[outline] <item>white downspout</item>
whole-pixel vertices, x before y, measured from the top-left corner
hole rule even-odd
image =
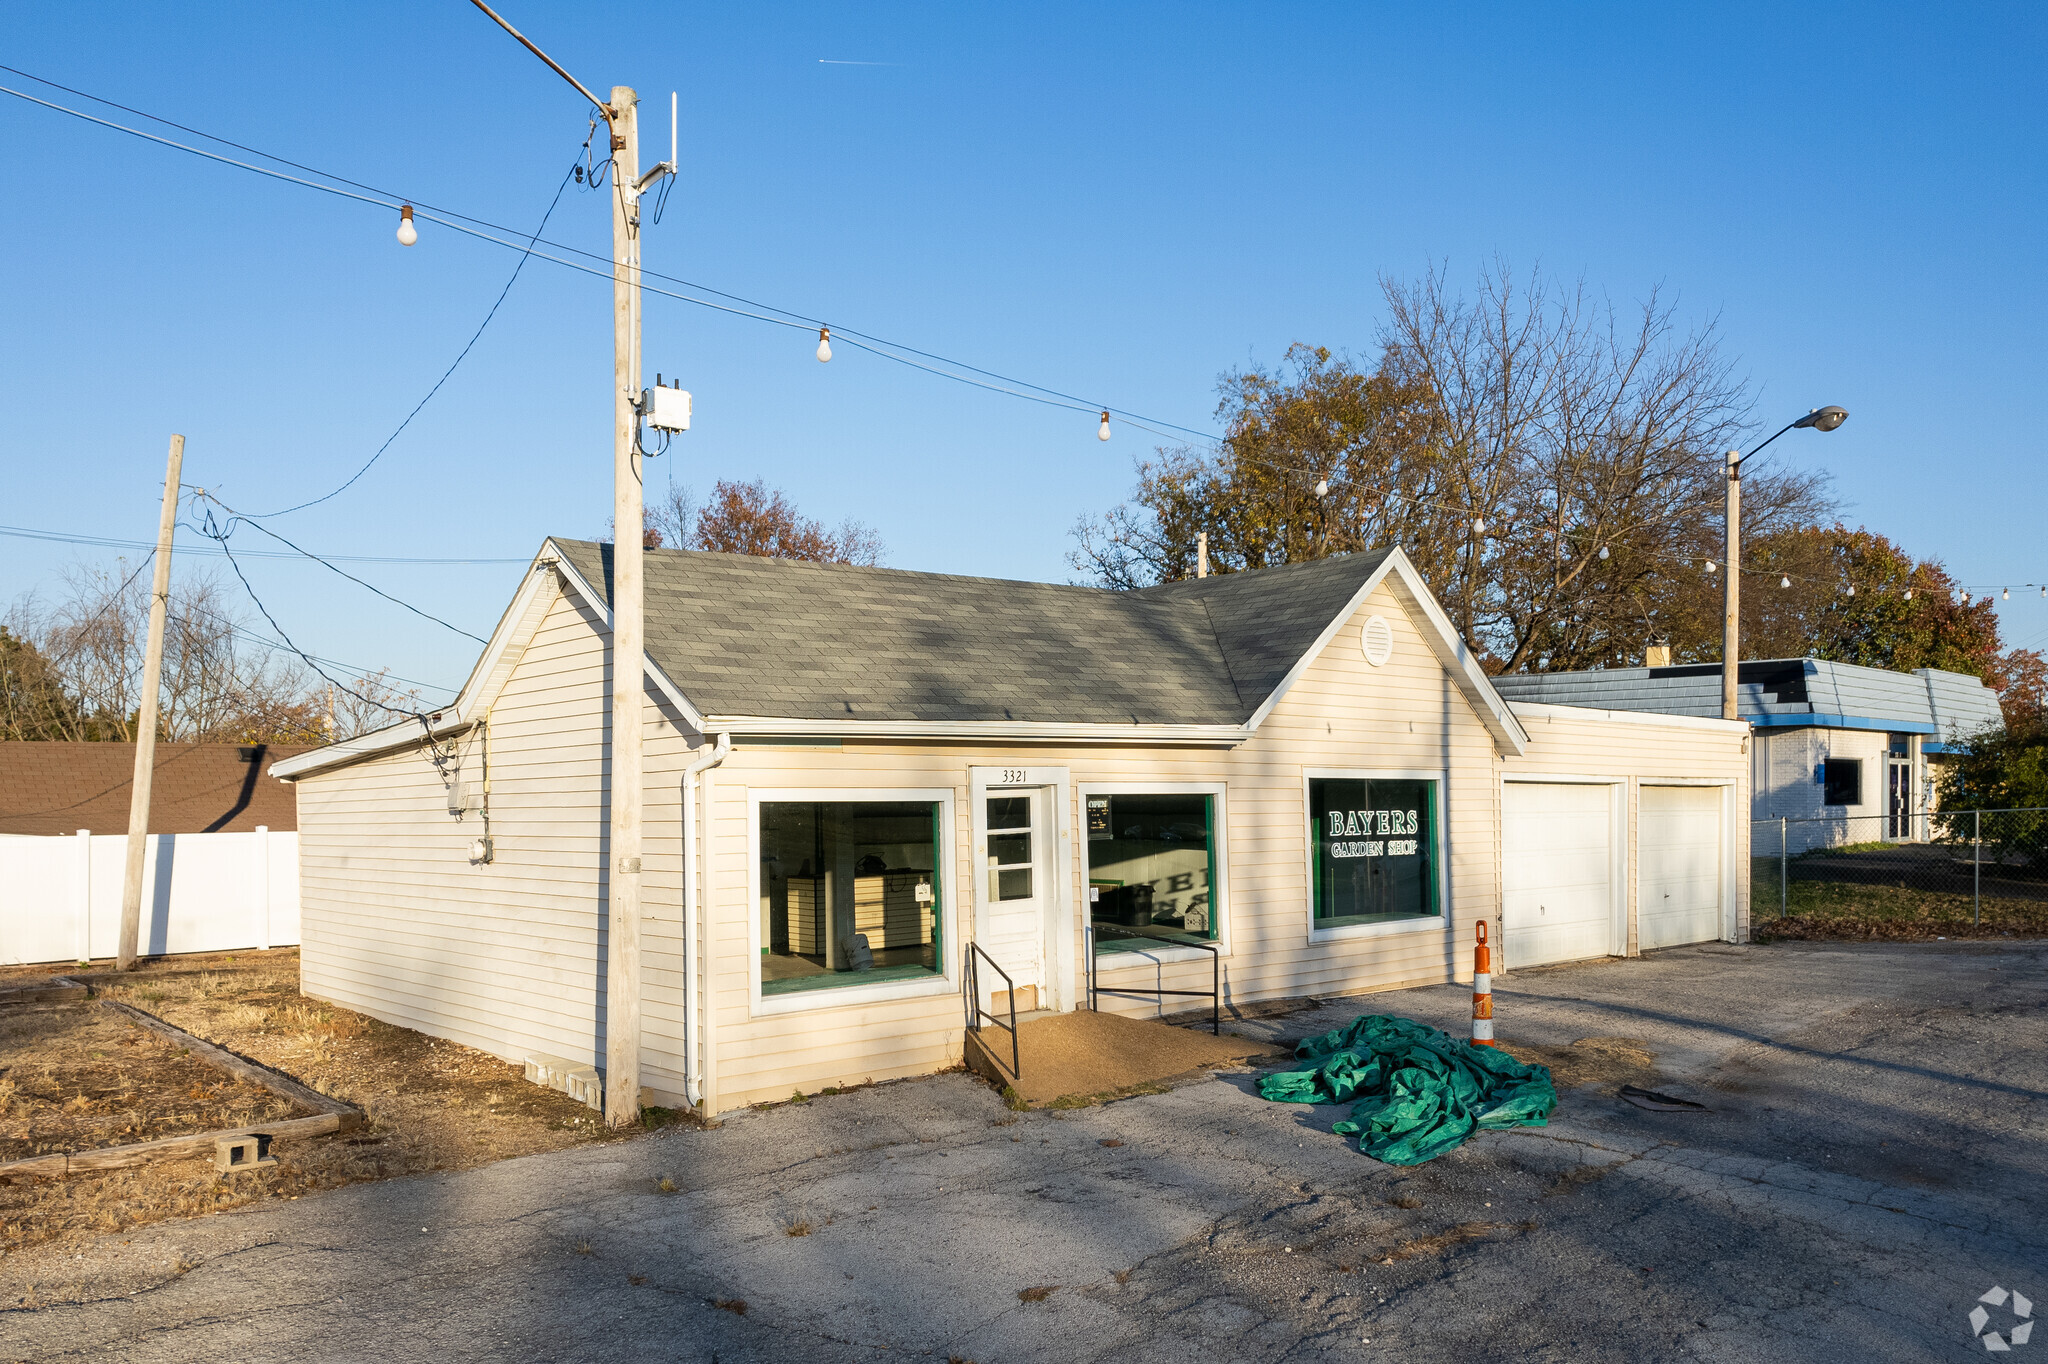
[[[687,1030],[684,1071],[686,1100],[694,1107],[702,1105],[704,1094],[703,1078],[705,1067],[704,1030],[708,1023],[708,1010],[702,997],[709,979],[702,962],[701,895],[699,889],[703,863],[707,860],[698,846],[696,804],[699,775],[723,762],[731,750],[731,733],[719,733],[713,744],[686,765],[683,786],[683,835],[685,858],[683,921],[685,941]]]

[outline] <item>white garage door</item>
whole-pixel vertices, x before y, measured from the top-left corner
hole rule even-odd
[[[1510,782],[1504,786],[1504,965],[1507,970],[1611,954],[1613,947],[1613,905],[1612,786]]]
[[[1721,938],[1722,811],[1723,793],[1718,787],[1643,787],[1640,791],[1639,840],[1640,877],[1638,943],[1643,950]]]

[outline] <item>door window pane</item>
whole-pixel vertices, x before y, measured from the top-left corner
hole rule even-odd
[[[1317,779],[1310,782],[1310,829],[1314,847],[1312,894],[1316,927],[1325,927],[1437,916],[1439,911],[1436,835],[1437,782],[1408,779]]]
[[[761,979],[763,995],[939,974],[941,891],[938,802],[763,802],[760,807]]]
[[[1015,829],[1028,829],[1031,824],[1031,798],[1027,796],[990,797],[987,801],[987,828],[991,831]]]
[[[987,843],[992,866],[1028,865],[1031,861],[1031,836],[1024,834],[991,835]]]
[[[1098,793],[1087,796],[1085,821],[1088,843],[1091,913],[1097,953],[1142,949],[1160,942],[1212,941],[1219,935],[1214,889],[1215,849],[1212,836],[1214,797],[1204,794],[1134,794]]]

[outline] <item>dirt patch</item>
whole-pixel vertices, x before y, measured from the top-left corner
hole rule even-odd
[[[1441,1232],[1406,1240],[1383,1252],[1379,1258],[1383,1262],[1437,1256],[1459,1245],[1480,1240],[1492,1239],[1511,1233],[1524,1233],[1535,1230],[1538,1225],[1533,1221],[1519,1223],[1471,1222],[1458,1224]]]
[[[1157,1092],[1164,1083],[1207,1068],[1234,1065],[1253,1057],[1264,1059],[1284,1054],[1273,1045],[1230,1035],[1218,1036],[1154,1022],[1082,1009],[1026,1022],[1018,1030],[1021,1075],[1005,1089],[1014,1106],[1071,1108],[1136,1093]],[[985,1027],[979,1039],[1003,1071],[1011,1064],[1008,1031]]]
[[[1630,1083],[1651,1076],[1656,1055],[1637,1038],[1593,1036],[1579,1039],[1565,1047],[1506,1040],[1499,1042],[1500,1048],[1524,1064],[1541,1064],[1551,1069],[1553,1081],[1560,1094],[1584,1084]]]
[[[19,1006],[0,1011],[0,1162],[55,1152],[80,1151],[308,1115],[311,1110],[222,1071],[158,1035],[92,1002]]]
[[[364,1110],[367,1125],[352,1133],[277,1142],[278,1166],[220,1179],[207,1161],[191,1160],[57,1179],[22,1179],[0,1188],[0,1259],[42,1241],[127,1227],[386,1177],[474,1167],[501,1159],[616,1138],[596,1112],[556,1092],[526,1083],[519,1068],[491,1056],[307,998],[299,992],[297,949],[160,958],[125,976],[103,971],[69,973],[101,992]],[[65,1099],[115,1090],[124,1060],[144,1045],[87,1045],[73,1063]],[[246,1118],[216,1122],[200,1114],[231,1115],[240,1082],[207,1065],[201,1087],[218,1096],[213,1109],[192,1098],[180,1112],[195,1116],[191,1130],[240,1125]],[[21,984],[49,974],[12,968],[0,972],[0,983]],[[265,1091],[248,1086],[261,1100],[291,1106]],[[21,1066],[9,1051],[4,1062],[15,1075]],[[650,1109],[650,1126],[672,1116]]]

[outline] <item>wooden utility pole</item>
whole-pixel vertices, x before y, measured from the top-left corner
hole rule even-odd
[[[614,1128],[639,1121],[640,1011],[640,932],[643,837],[643,659],[644,655],[643,498],[638,442],[640,389],[639,362],[639,158],[636,91],[623,86],[612,89],[609,109],[614,243],[614,532],[612,590],[612,690],[610,724],[608,950],[607,954],[605,1118]]]
[[[158,723],[160,681],[175,520],[178,506],[184,437],[177,434],[171,436],[155,558],[139,711],[117,960],[118,970],[133,970],[137,962],[146,843],[149,821],[155,740]]]
[[[1740,465],[1744,457],[1735,449],[1726,454],[1726,502],[1725,525],[1726,575],[1724,587],[1724,624],[1722,698],[1722,719],[1731,720],[1739,719],[1737,689],[1739,677],[1740,627]]]

